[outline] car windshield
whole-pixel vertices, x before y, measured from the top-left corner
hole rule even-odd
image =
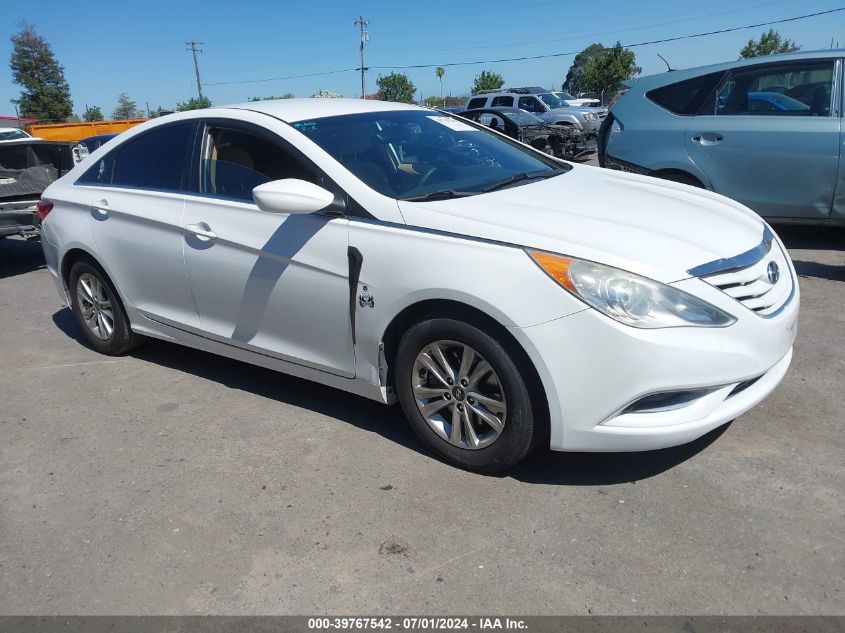
[[[518,125],[531,125],[544,124],[545,121],[535,115],[523,110],[513,110],[511,111],[502,111],[501,114]]]
[[[551,93],[545,93],[536,95],[551,108],[558,108],[567,107],[567,104],[557,96]]]
[[[12,130],[4,130],[0,131],[0,140],[4,141],[7,140],[27,139],[31,137],[22,130],[14,129]]]
[[[566,101],[571,100],[577,99],[567,92],[563,91],[559,91],[554,93],[557,97]]]
[[[461,118],[426,110],[402,110],[327,117],[293,123],[294,127],[322,148],[368,186],[386,196],[406,200],[425,200],[473,195],[518,182],[553,176],[569,170],[569,166],[532,150]]]

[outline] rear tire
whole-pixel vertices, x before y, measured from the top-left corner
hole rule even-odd
[[[126,312],[114,287],[106,274],[98,267],[86,261],[78,261],[71,267],[68,282],[72,310],[83,333],[90,346],[100,353],[108,355],[121,355],[131,350],[143,341],[143,336],[133,333]]]
[[[466,322],[448,318],[431,318],[410,327],[399,341],[396,358],[395,375],[398,399],[411,426],[423,442],[442,459],[461,468],[487,473],[503,472],[522,461],[539,442],[540,432],[535,420],[530,391],[516,362],[501,344],[486,332]]]

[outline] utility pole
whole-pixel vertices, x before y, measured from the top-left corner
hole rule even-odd
[[[368,26],[368,22],[363,17],[359,15],[358,19],[354,20],[354,24],[360,27],[360,64],[361,86],[361,98],[365,99],[365,71],[366,69],[364,63],[364,43],[369,40],[369,34],[366,29]]]
[[[193,41],[185,43],[191,47],[186,49],[192,52],[195,69],[197,87],[200,101],[203,101],[203,96],[197,57],[197,52],[202,52],[202,49],[196,48],[204,43],[203,42]]]

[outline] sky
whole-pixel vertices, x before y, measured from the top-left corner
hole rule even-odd
[[[629,44],[771,21],[845,6],[845,0],[710,0],[706,3],[683,0],[490,0],[474,2],[369,0],[277,1],[218,0],[127,3],[93,0],[82,3],[44,0],[6,5],[0,42],[0,115],[15,115],[12,100],[20,94],[7,64],[12,50],[9,39],[24,19],[48,40],[65,71],[76,113],[96,104],[108,115],[114,109],[119,94],[125,92],[141,107],[169,107],[198,95],[192,58],[185,45],[190,39],[203,42],[199,60],[203,91],[217,105],[290,92],[305,97],[323,89],[354,97],[361,91],[358,67],[359,32],[353,21],[361,14],[369,23],[365,63],[368,67],[464,62],[577,51],[594,42]],[[665,71],[657,52],[678,69],[737,59],[739,48],[769,26],[729,33],[633,48],[644,75]],[[467,95],[475,76],[484,68],[502,74],[508,86],[535,85],[560,87],[574,54],[544,59],[445,67],[443,94]],[[798,42],[806,50],[828,48],[839,39],[845,48],[845,11],[774,26],[782,35]],[[439,95],[441,88],[432,68],[404,70],[418,89],[418,97]],[[375,92],[377,75],[392,72],[386,68],[366,72],[366,92]],[[297,79],[290,76],[337,71],[346,71]]]

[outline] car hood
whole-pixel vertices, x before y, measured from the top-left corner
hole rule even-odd
[[[427,203],[398,201],[407,225],[549,251],[599,262],[634,272],[668,284],[691,276],[687,271],[699,265],[745,252],[761,242],[764,226],[760,217],[741,205],[717,194],[662,180],[577,164],[567,173],[552,178],[481,195]]]

